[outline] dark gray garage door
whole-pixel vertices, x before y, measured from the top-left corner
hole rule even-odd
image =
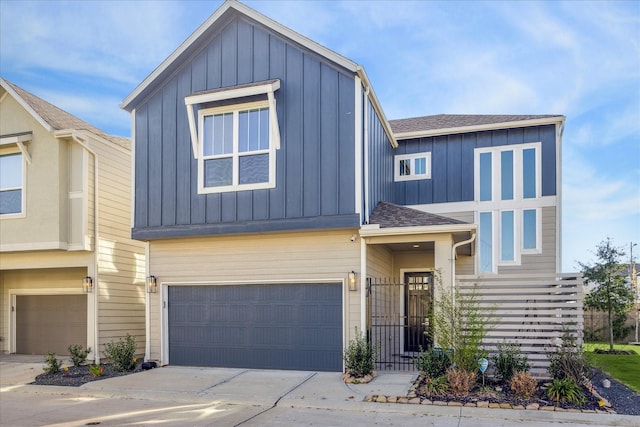
[[[79,344],[86,348],[87,332],[87,295],[40,295],[16,296],[16,353],[21,354],[34,354],[43,355],[53,351],[58,355],[68,355],[67,347],[71,344]]]
[[[333,371],[342,371],[342,284],[282,284],[215,286],[170,286],[168,294],[169,351],[170,363],[176,365],[231,367]]]

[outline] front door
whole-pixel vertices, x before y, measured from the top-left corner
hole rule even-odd
[[[433,308],[433,274],[430,272],[413,272],[404,274],[405,292],[405,296],[404,300],[405,318],[404,350],[407,352],[417,352],[421,349],[426,350],[432,347],[432,336],[429,326],[429,316]]]

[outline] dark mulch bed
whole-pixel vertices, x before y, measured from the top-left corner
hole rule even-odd
[[[102,375],[98,377],[94,377],[89,371],[89,365],[83,365],[78,367],[72,366],[68,367],[68,370],[61,370],[57,373],[51,374],[44,373],[37,376],[34,382],[29,384],[42,385],[67,386],[77,387],[89,382],[127,375],[142,371],[141,364],[137,364],[134,370],[123,372],[114,371],[111,364],[100,364],[105,369]]]
[[[576,406],[566,403],[557,403],[547,397],[543,388],[545,382],[539,382],[537,391],[535,395],[528,399],[524,399],[518,396],[507,386],[501,386],[486,378],[484,389],[481,384],[476,383],[469,394],[465,395],[458,395],[449,393],[438,395],[426,395],[422,387],[425,383],[425,379],[421,375],[418,380],[417,396],[433,400],[448,401],[454,401],[463,403],[476,403],[481,401],[485,401],[491,403],[507,403],[513,405],[520,405],[524,407],[528,405],[536,403],[541,406],[558,406],[567,409],[571,408],[578,409],[604,409],[599,406],[597,398],[585,388],[583,387],[584,394],[587,401],[583,406]],[[499,387],[499,392],[495,387]]]
[[[594,369],[591,381],[596,391],[613,405],[612,409],[619,414],[630,415],[640,415],[640,393],[637,393],[612,378],[601,372]],[[605,378],[610,380],[611,384],[609,388],[604,388],[602,382]]]

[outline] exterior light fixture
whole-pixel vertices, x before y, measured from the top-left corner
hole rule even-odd
[[[93,282],[91,277],[89,276],[85,276],[82,280],[82,288],[84,293],[91,293],[93,289]]]
[[[356,275],[355,271],[352,271],[348,273],[348,280],[349,290],[351,291],[355,291],[357,290],[356,285]]]
[[[157,291],[157,279],[155,276],[151,275],[149,276],[148,276],[146,280],[147,288],[147,293],[156,293]]]

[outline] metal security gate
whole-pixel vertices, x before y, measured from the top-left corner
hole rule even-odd
[[[429,322],[431,313],[433,309],[433,276],[431,272],[422,272],[418,273],[405,273],[403,280],[377,279],[367,279],[367,337],[378,353],[376,365],[376,370],[415,370],[413,361],[421,349],[426,350],[432,347],[433,343]]]
[[[343,330],[342,321],[342,283],[319,284],[276,284],[169,286],[168,300],[169,346],[169,364],[176,365],[330,371],[342,371]]]

